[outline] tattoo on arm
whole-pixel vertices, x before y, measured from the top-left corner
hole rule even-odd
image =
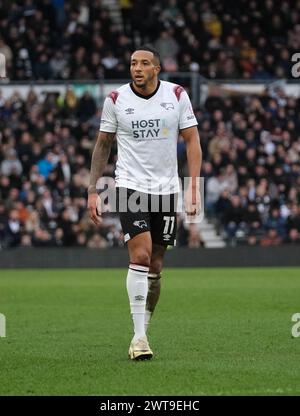
[[[96,193],[96,185],[97,181],[102,175],[105,168],[111,151],[111,147],[116,133],[100,132],[98,136],[97,140],[92,156],[90,176],[90,183],[88,189],[88,194]]]

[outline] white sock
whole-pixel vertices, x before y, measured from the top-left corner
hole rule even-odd
[[[129,266],[126,285],[130,304],[130,309],[132,316],[134,327],[134,340],[146,335],[145,334],[145,311],[148,288],[148,275],[149,267],[135,264],[130,264]]]

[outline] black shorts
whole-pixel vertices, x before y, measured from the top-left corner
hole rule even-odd
[[[119,214],[124,236],[125,243],[135,236],[146,231],[150,231],[152,239],[152,243],[164,246],[172,245],[176,245],[177,217],[176,216],[178,194],[160,195],[147,194],[130,189],[120,187],[116,189],[117,202],[116,207]]]

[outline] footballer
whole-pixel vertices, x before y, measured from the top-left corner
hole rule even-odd
[[[179,189],[177,162],[177,142],[180,134],[186,143],[187,159],[190,179],[188,188],[185,194],[185,212],[192,217],[200,213],[200,197],[197,179],[200,175],[202,155],[196,119],[187,93],[181,86],[158,79],[161,68],[159,55],[155,49],[150,46],[143,46],[133,51],[130,69],[132,81],[111,92],[104,102],[99,134],[93,151],[88,192],[88,208],[91,219],[98,226],[101,222],[96,184],[102,175],[108,160],[113,142],[117,141],[118,155],[115,174],[117,197],[117,206],[129,256],[129,265],[126,282],[134,333],[129,349],[129,357],[133,360],[151,359],[153,355],[147,337],[147,329],[160,295],[161,277],[164,255],[168,245],[176,245],[176,206]],[[131,209],[130,200],[141,201],[140,209]]]

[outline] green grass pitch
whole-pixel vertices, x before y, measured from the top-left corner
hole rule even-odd
[[[181,395],[300,395],[300,338],[291,338],[292,314],[300,311],[300,269],[285,268],[275,269],[182,269],[164,269],[161,298],[149,330],[149,341],[154,353],[154,360],[145,362],[131,362],[127,356],[129,343],[132,336],[132,327],[126,290],[126,269],[59,270],[0,270],[0,312],[6,316],[7,325],[6,338],[0,338],[0,395]]]

